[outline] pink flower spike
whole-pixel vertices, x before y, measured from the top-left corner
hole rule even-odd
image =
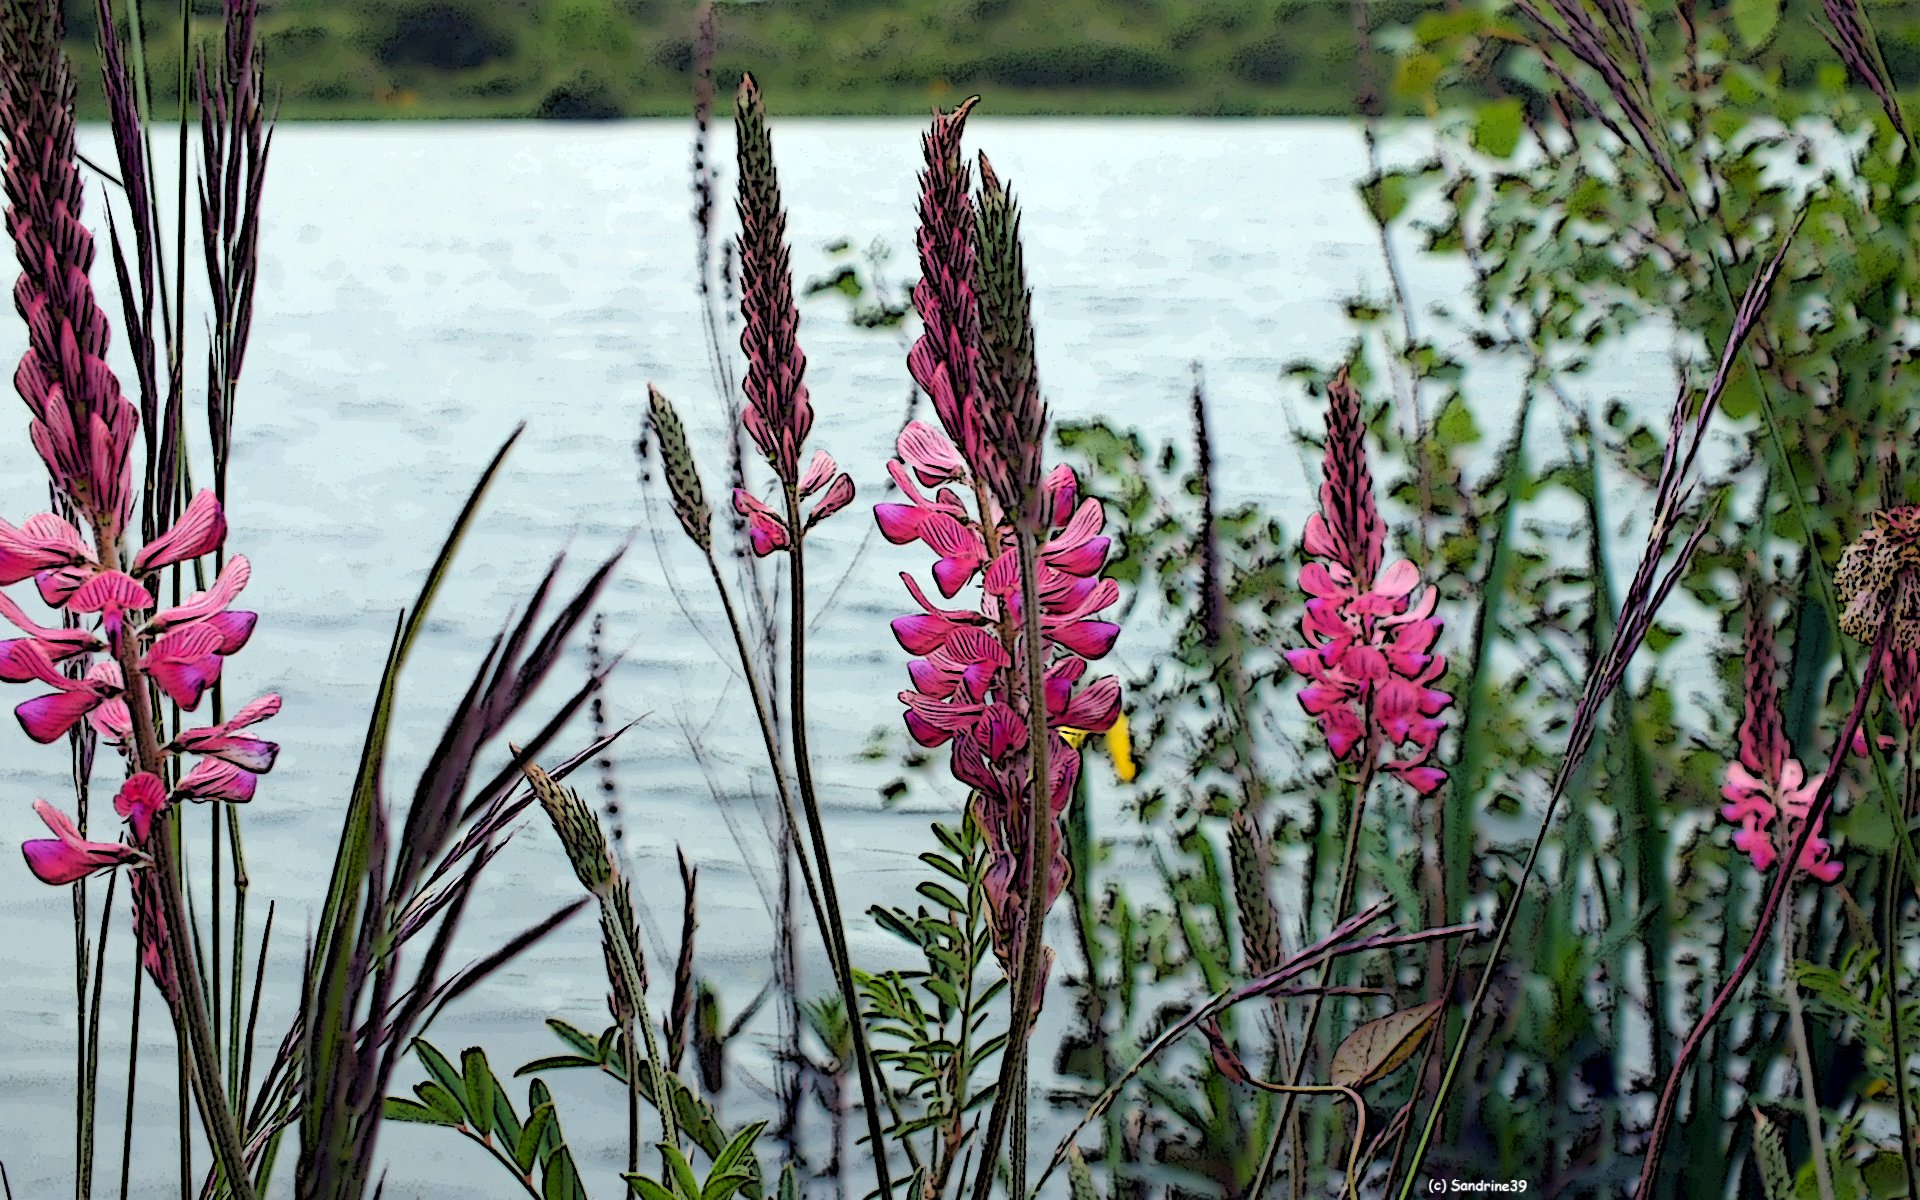
[[[166,809],[168,802],[165,788],[158,776],[142,771],[126,780],[114,801],[115,810],[132,828],[136,843],[144,844],[150,836],[152,823]]]
[[[209,758],[201,761],[181,780],[176,791],[177,797],[198,801],[225,801],[237,803],[249,803],[255,794],[257,779],[255,775],[229,762]]]
[[[29,869],[44,883],[57,886],[69,885],[91,874],[143,858],[139,851],[127,844],[94,842],[84,839],[67,816],[43,800],[35,800],[34,810],[56,837],[23,841],[20,847]]]
[[[235,555],[222,570],[209,590],[191,595],[182,605],[160,611],[146,624],[146,633],[155,634],[210,617],[225,610],[250,581],[250,564],[244,555]]]
[[[210,554],[222,544],[228,528],[221,507],[213,490],[204,489],[197,493],[172,527],[142,549],[133,560],[134,574],[144,574]]]
[[[756,557],[764,557],[791,544],[786,524],[773,509],[742,489],[734,489],[733,506],[736,512],[747,519],[752,550]]]

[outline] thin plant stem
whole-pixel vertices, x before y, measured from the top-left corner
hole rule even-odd
[[[850,975],[846,958],[834,939],[818,881],[808,852],[799,839],[800,824],[789,779],[784,769],[771,699],[755,670],[754,659],[739,613],[711,547],[702,547],[715,589],[719,596],[754,709],[784,819],[782,825],[828,951],[830,966],[838,981]],[[891,1090],[881,1086],[880,1094],[896,1124],[902,1119]],[[910,1141],[902,1141],[911,1165],[918,1171],[921,1166]]]
[[[141,1013],[145,974],[138,955],[133,960],[133,989],[129,1025],[129,1045],[127,1065],[127,1085],[122,1130],[119,1188],[119,1200],[128,1200],[130,1185],[131,1148],[136,1104]]]
[[[1786,927],[1782,943],[1782,980],[1788,1013],[1790,1038],[1800,1079],[1802,1106],[1808,1132],[1817,1187],[1821,1200],[1834,1200],[1833,1183],[1829,1166],[1802,1006],[1794,971],[1796,944],[1794,921],[1795,897],[1790,883],[1784,907]]]
[[[1779,861],[1745,952],[1710,1001],[1681,1048],[1659,1098],[1635,1193],[1636,1200],[1650,1200],[1658,1174],[1659,1162],[1674,1119],[1682,1077],[1708,1035],[1754,967],[1779,912],[1793,871],[1816,829],[1829,813],[1845,755],[1859,730],[1889,644],[1895,621],[1884,621],[1867,660],[1850,714],[1835,741],[1827,770],[1787,852]],[[1457,1045],[1454,1058],[1457,1064],[1461,1047]],[[1402,1195],[1411,1188],[1411,1176]]]
[[[92,1193],[97,1125],[97,1086],[99,1063],[99,1036],[107,949],[114,895],[119,874],[116,870],[108,877],[91,977],[92,993],[90,1001],[83,1010],[82,1036],[86,1052],[82,1066],[80,1090],[85,1099],[82,1121],[83,1137],[76,1175],[81,1181],[80,1200],[88,1200]]]
[[[804,525],[795,484],[784,484],[788,528],[793,532],[789,550],[789,705],[796,781],[816,862],[824,911],[822,933],[838,956],[837,982],[848,1014],[881,1200],[891,1200],[893,1194],[878,1100],[880,1088],[862,1020],[829,853],[812,776],[805,704],[805,673],[806,603],[804,561]]]
[[[1256,1200],[1263,1195],[1272,1175],[1281,1142],[1295,1114],[1296,1097],[1301,1094],[1301,1082],[1336,960],[1330,957],[1323,963],[1306,1020],[1290,1071],[1279,1115],[1248,1195]],[[1375,772],[1380,749],[1375,738],[1369,738],[1359,777],[1356,778],[1353,802],[1350,810],[1334,919],[1336,925],[1345,920],[1356,888],[1358,847],[1365,807]],[[1295,1178],[1300,1177],[1301,1163],[1294,1162],[1292,1173]],[[1371,725],[1371,700],[1369,696],[1365,720]]]
[[[1009,1035],[1004,1049],[1000,1081],[981,1148],[981,1162],[972,1193],[974,1200],[986,1200],[990,1193],[999,1144],[1008,1122],[1010,1100],[1020,1108],[1012,1130],[1010,1195],[1016,1200],[1025,1200],[1027,1133],[1023,1100],[1026,1087],[1025,1068],[1034,1012],[1039,998],[1047,883],[1054,854],[1049,732],[1044,701],[1045,649],[1041,632],[1036,539],[1030,531],[1016,526],[1016,554],[1019,570],[1030,764],[1029,838],[1022,954],[1011,986]]]
[[[541,1192],[535,1187],[531,1178],[522,1172],[518,1164],[504,1154],[491,1138],[483,1138],[467,1126],[463,1124],[458,1127],[460,1132],[477,1145],[483,1148],[498,1162],[509,1171],[526,1192],[536,1200],[542,1200]]]
[[[1902,947],[1901,912],[1905,896],[1905,877],[1897,851],[1890,847],[1885,864],[1882,960],[1892,1047],[1896,1105],[1902,1145],[1901,1157],[1910,1195],[1920,1197],[1920,1167],[1917,1163],[1911,1111],[1913,1105],[1904,1035],[1899,970]],[[1907,730],[1902,821],[1911,822],[1920,790],[1920,763],[1915,763],[1915,731]]]
[[[639,1087],[639,1048],[631,1028],[637,1021],[644,1033],[645,1044],[655,1091],[656,1107],[662,1116],[665,1143],[677,1150],[680,1144],[678,1126],[673,1112],[675,1100],[668,1087],[666,1072],[649,1013],[634,951],[622,930],[626,927],[616,910],[611,892],[598,896],[603,921],[622,981],[633,1000],[633,1011],[624,1015],[629,1087],[636,1093]],[[629,1174],[638,1170],[638,1138],[636,1128],[630,1132],[628,1152]],[[671,1173],[663,1147],[663,1168]]]

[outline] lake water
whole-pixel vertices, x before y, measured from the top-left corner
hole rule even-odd
[[[402,797],[490,636],[563,546],[575,580],[647,519],[632,449],[649,380],[678,400],[704,450],[709,494],[719,495],[724,461],[695,293],[686,122],[599,125],[287,126],[274,140],[257,323],[241,395],[228,546],[251,557],[259,632],[226,674],[231,699],[278,689],[286,707],[269,729],[284,751],[245,816],[256,934],[268,900],[280,905],[262,1032],[271,1046],[293,1008],[299,949],[313,922],[389,633],[478,470],[518,420],[528,422],[406,676],[388,790]],[[1104,417],[1164,437],[1184,436],[1190,361],[1204,364],[1213,401],[1220,485],[1228,500],[1258,499],[1299,520],[1310,504],[1315,471],[1294,449],[1287,421],[1312,415],[1282,365],[1335,357],[1352,336],[1339,302],[1385,284],[1378,245],[1351,188],[1365,167],[1357,128],[1335,122],[1015,121],[976,118],[968,133],[1022,198],[1045,391],[1058,418]],[[700,971],[721,984],[731,1013],[768,980],[770,923],[760,885],[774,860],[760,812],[769,799],[743,692],[725,664],[724,630],[692,550],[657,504],[604,597],[608,643],[628,654],[606,697],[611,720],[644,719],[616,750],[635,883],[655,931],[678,931],[677,845],[701,871]],[[805,302],[802,332],[816,417],[813,439],[855,475],[862,498],[816,534],[816,604],[859,552],[857,572],[817,620],[811,675],[819,775],[847,911],[910,900],[929,821],[957,813],[960,791],[919,785],[908,806],[884,809],[877,791],[898,769],[857,755],[881,731],[895,748],[905,660],[886,623],[909,606],[896,572],[926,570],[924,552],[867,537],[910,385],[895,337],[854,328],[836,297]],[[9,795],[0,804],[0,1021],[0,1159],[22,1198],[70,1190],[73,1003],[68,895],[33,882],[13,845],[40,832],[29,801],[66,796],[63,753],[34,746],[8,722]],[[826,273],[832,238],[892,245],[892,275],[910,274],[919,121],[784,121],[774,129],[799,279]],[[582,916],[463,1001],[431,1033],[445,1050],[484,1044],[502,1070],[554,1050],[545,1016],[601,1027],[606,989],[593,921]],[[488,871],[460,940],[472,952],[573,898],[574,886],[549,829],[528,826]],[[510,1195],[512,1184],[476,1149],[447,1133],[391,1127],[382,1144],[390,1196]],[[136,1194],[169,1194],[173,1070],[162,1010],[148,1000],[135,1153]],[[605,1080],[553,1076],[571,1139],[601,1194],[611,1194],[625,1106]],[[101,1134],[117,1148],[130,972],[124,918],[107,988]],[[0,512],[16,521],[45,507],[44,478],[24,436],[25,411],[0,407],[13,429],[0,449]],[[772,1021],[765,1013],[722,1104],[729,1122],[762,1112]],[[858,915],[851,922],[854,957],[868,966],[907,965],[901,946]],[[1129,629],[1112,662],[1124,675],[1161,650],[1152,629]],[[0,322],[0,362],[16,362],[25,336],[13,319]],[[1414,267],[1415,292],[1457,289],[1459,279]],[[571,687],[586,667],[579,645],[559,683]],[[206,818],[193,814],[190,855],[204,851]],[[690,740],[711,756],[712,786],[688,753]],[[87,130],[82,148],[107,160],[104,132]],[[102,1191],[112,1190],[118,1155],[100,1156]],[[670,974],[671,949],[655,941],[656,980]]]

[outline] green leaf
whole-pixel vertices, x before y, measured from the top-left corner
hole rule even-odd
[[[1780,13],[1780,0],[1732,0],[1730,9],[1733,25],[1742,42],[1750,49],[1757,49],[1763,46],[1772,35],[1778,24]]]
[[[1359,188],[1363,201],[1376,224],[1383,226],[1390,224],[1404,211],[1412,192],[1407,174],[1403,172],[1385,172],[1363,182]]]
[[[1753,1138],[1754,1153],[1767,1200],[1793,1200],[1793,1177],[1787,1159],[1780,1129],[1758,1109],[1754,1107],[1755,1128]]]
[[[596,1056],[598,1052],[597,1043],[594,1037],[563,1020],[556,1018],[549,1018],[545,1024],[561,1039],[566,1042],[582,1055]]]
[[[1099,1193],[1090,1170],[1078,1145],[1069,1145],[1067,1160],[1070,1200],[1100,1200]]]
[[[463,1052],[465,1103],[475,1131],[483,1137],[490,1136],[494,1128],[495,1102],[499,1089],[497,1081],[488,1065],[483,1051],[478,1047],[471,1047]]]
[[[794,1165],[790,1162],[784,1165],[782,1171],[778,1189],[778,1200],[799,1200],[799,1190],[796,1171]]]
[[[549,1102],[539,1106],[533,1110],[512,1147],[512,1157],[523,1172],[531,1172],[541,1155],[543,1142],[558,1118],[553,1103]]]
[[[660,1147],[664,1164],[671,1176],[675,1193],[685,1200],[700,1200],[701,1188],[685,1155],[676,1147],[662,1143]]]
[[[415,1091],[422,1101],[441,1118],[442,1123],[452,1126],[465,1125],[466,1116],[455,1093],[451,1093],[437,1082],[429,1080],[416,1085]]]
[[[1523,129],[1523,109],[1520,99],[1510,98],[1482,105],[1476,113],[1472,133],[1472,145],[1482,153],[1498,159],[1505,159],[1512,155],[1518,145]]]
[[[443,1127],[454,1127],[460,1124],[458,1120],[448,1120],[444,1113],[428,1105],[398,1097],[387,1097],[383,1106],[383,1118],[389,1121],[437,1125]]]
[[[589,1200],[581,1181],[569,1149],[565,1145],[561,1145],[548,1155],[543,1164],[541,1193],[543,1200]]]
[[[515,1073],[515,1077],[523,1077],[543,1070],[556,1069],[599,1068],[604,1065],[597,1059],[574,1055],[560,1055],[535,1060],[518,1068]]]
[[[470,1118],[474,1115],[465,1105],[466,1086],[459,1072],[434,1046],[417,1037],[412,1044],[416,1054],[434,1082],[439,1085],[462,1112]]]
[[[632,1195],[644,1200],[678,1200],[676,1194],[656,1181],[640,1175],[624,1175]]]
[[[761,1121],[749,1125],[740,1130],[713,1160],[712,1170],[717,1173],[734,1171],[738,1165],[746,1161],[756,1141],[768,1123]]]

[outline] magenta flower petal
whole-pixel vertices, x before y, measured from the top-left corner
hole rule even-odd
[[[213,490],[204,489],[197,493],[170,529],[145,546],[133,560],[133,573],[143,574],[210,554],[223,543],[227,530],[223,512]]]
[[[228,607],[250,580],[250,564],[244,555],[236,555],[226,563],[210,590],[192,595],[181,605],[161,611],[148,622],[147,630],[154,634],[211,617]]]
[[[29,869],[44,883],[59,886],[71,884],[86,876],[142,857],[134,847],[119,843],[92,842],[82,838],[69,818],[44,800],[36,800],[33,807],[56,838],[22,841],[21,848]]]
[[[200,622],[167,633],[156,641],[143,660],[143,667],[165,694],[187,712],[196,708],[205,690],[218,678],[221,668],[223,639],[220,632],[206,622]]]
[[[71,524],[51,514],[40,514],[28,519],[18,530],[0,519],[0,584],[10,584],[22,581],[40,572],[90,561],[85,542]]]
[[[201,760],[180,782],[175,792],[179,797],[196,801],[218,800],[239,803],[250,802],[255,793],[258,781],[254,774],[227,761],[210,758]]]
[[[809,497],[833,479],[838,472],[837,464],[831,455],[825,450],[816,450],[806,470],[801,476],[797,484],[797,491],[801,497]]]
[[[896,442],[898,454],[924,486],[933,487],[964,477],[965,463],[944,435],[923,423],[912,420],[904,426]]]
[[[66,735],[76,723],[101,703],[103,699],[87,688],[53,693],[26,701],[15,707],[15,715],[29,737],[42,744],[49,744]]]
[[[138,843],[145,843],[149,837],[153,820],[167,808],[168,800],[164,785],[158,777],[150,773],[142,772],[128,778],[115,798],[114,804],[116,812],[128,822]]]
[[[825,495],[815,505],[808,517],[806,524],[810,528],[838,512],[853,500],[856,490],[849,475],[842,473],[834,477]]]

